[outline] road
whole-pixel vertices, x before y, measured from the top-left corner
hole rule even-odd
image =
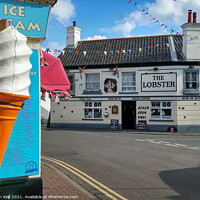
[[[115,132],[111,131],[106,132],[66,130],[49,129],[42,131],[42,155],[63,161],[76,169],[80,170],[88,180],[87,175],[91,177],[102,184],[100,188],[108,187],[106,194],[102,192],[96,187],[88,183],[74,173],[60,166],[56,166],[76,182],[92,193],[99,199],[111,199],[107,193],[111,194],[117,199],[142,200],[200,200],[200,136],[188,136],[137,134],[131,134],[124,132]],[[94,185],[98,184],[93,181]]]

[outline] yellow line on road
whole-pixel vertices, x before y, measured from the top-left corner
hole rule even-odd
[[[70,172],[74,173],[76,175],[81,178],[83,180],[110,198],[114,200],[118,200],[118,199],[116,199],[115,197],[109,194],[108,192],[112,193],[112,194],[114,194],[115,196],[123,200],[129,200],[125,198],[126,198],[115,192],[106,186],[97,181],[94,179],[93,178],[83,172],[75,168],[76,168],[64,162],[53,158],[47,157],[46,156],[42,156],[42,159],[48,160],[57,164],[70,171]],[[101,189],[99,186],[100,186],[106,190]],[[81,176],[84,175],[85,177]],[[85,178],[86,176],[88,179]],[[90,179],[91,181],[87,180]],[[94,183],[90,182],[93,181]],[[99,186],[96,185],[97,183]],[[107,190],[108,192],[104,191]],[[72,168],[72,169],[69,169]],[[82,174],[82,175],[79,175]],[[96,184],[93,184],[96,183]],[[69,167],[71,167],[69,168]],[[77,172],[79,172],[77,173]],[[79,174],[79,173],[81,173]]]

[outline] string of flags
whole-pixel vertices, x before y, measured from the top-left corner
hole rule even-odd
[[[115,50],[107,51],[77,51],[75,48],[72,52],[72,50],[67,51],[69,50],[63,50],[62,52],[63,54],[68,53],[70,56],[76,54],[74,55],[78,55],[77,56],[81,54],[85,57],[88,54],[98,54],[103,53],[105,56],[117,54],[129,54],[134,53],[134,50],[130,49],[124,50],[126,49],[121,50],[117,50],[113,51]],[[142,48],[140,46],[139,50],[138,48],[139,52],[143,52],[141,51],[148,48],[159,47],[159,44],[153,45],[155,44],[150,44],[148,45],[147,45]],[[43,48],[43,52],[44,51],[51,54],[51,52],[54,50],[48,50],[48,51]],[[177,46],[178,45],[180,44],[178,43],[182,43],[182,39],[180,42],[179,41],[176,42]],[[169,47],[169,43],[166,43],[167,47]],[[43,62],[45,66],[45,60],[43,60]],[[57,53],[61,52],[61,50],[59,51],[57,51]]]
[[[174,33],[172,34],[180,35],[184,36],[184,34],[182,34],[175,30],[169,27],[163,23],[159,20],[154,17],[146,10],[142,8],[143,7],[139,5],[136,1],[130,0],[129,0],[128,4],[132,3],[133,1],[134,3],[134,7],[138,6],[137,10],[142,12],[144,16],[145,15],[148,16],[150,21],[151,21],[156,24],[156,23],[160,24],[160,28],[161,26],[163,30],[166,30],[171,33],[170,34]],[[185,36],[189,37],[189,39],[193,40],[195,39],[199,39],[199,36],[187,35]]]

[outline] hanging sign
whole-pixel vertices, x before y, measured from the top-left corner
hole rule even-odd
[[[151,73],[149,74],[142,74],[141,77],[141,91],[144,92],[170,92],[177,91],[177,74],[175,73]]]
[[[0,19],[8,19],[11,23],[13,27],[14,27],[20,32],[24,35],[28,37],[45,38],[46,34],[47,26],[49,15],[50,9],[50,5],[36,4],[19,1],[7,0],[1,0],[0,5]]]

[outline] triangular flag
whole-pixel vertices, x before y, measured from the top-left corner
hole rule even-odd
[[[169,47],[169,43],[167,43],[168,48]]]
[[[146,10],[144,9],[140,12],[144,12]]]
[[[107,55],[107,51],[104,51],[104,54]]]
[[[113,51],[110,51],[111,54],[113,54]]]
[[[46,48],[46,52],[48,53],[50,49],[48,48]]]
[[[142,50],[142,48],[139,48],[139,52],[143,51]]]
[[[69,54],[72,55],[72,51],[69,51]]]
[[[159,21],[158,20],[153,23],[158,23]]]
[[[57,51],[59,50],[55,49],[54,50],[55,54],[57,54]]]
[[[80,54],[79,53],[79,51],[76,51],[76,55]]]
[[[86,56],[87,51],[83,51],[84,56]]]
[[[138,4],[136,3],[133,5],[136,6]]]
[[[125,55],[125,50],[123,50],[122,51]]]
[[[131,53],[131,50],[128,51]]]
[[[150,47],[153,47],[153,44],[151,44]]]
[[[155,20],[155,18],[149,20],[151,20],[151,21]]]
[[[176,44],[178,45],[179,43],[177,40]]]
[[[65,54],[65,50],[62,51],[63,55]]]
[[[138,10],[140,10],[141,6],[140,7],[139,5]]]
[[[121,52],[117,51],[115,51],[119,54]]]
[[[96,53],[99,54],[101,52],[99,51]]]

